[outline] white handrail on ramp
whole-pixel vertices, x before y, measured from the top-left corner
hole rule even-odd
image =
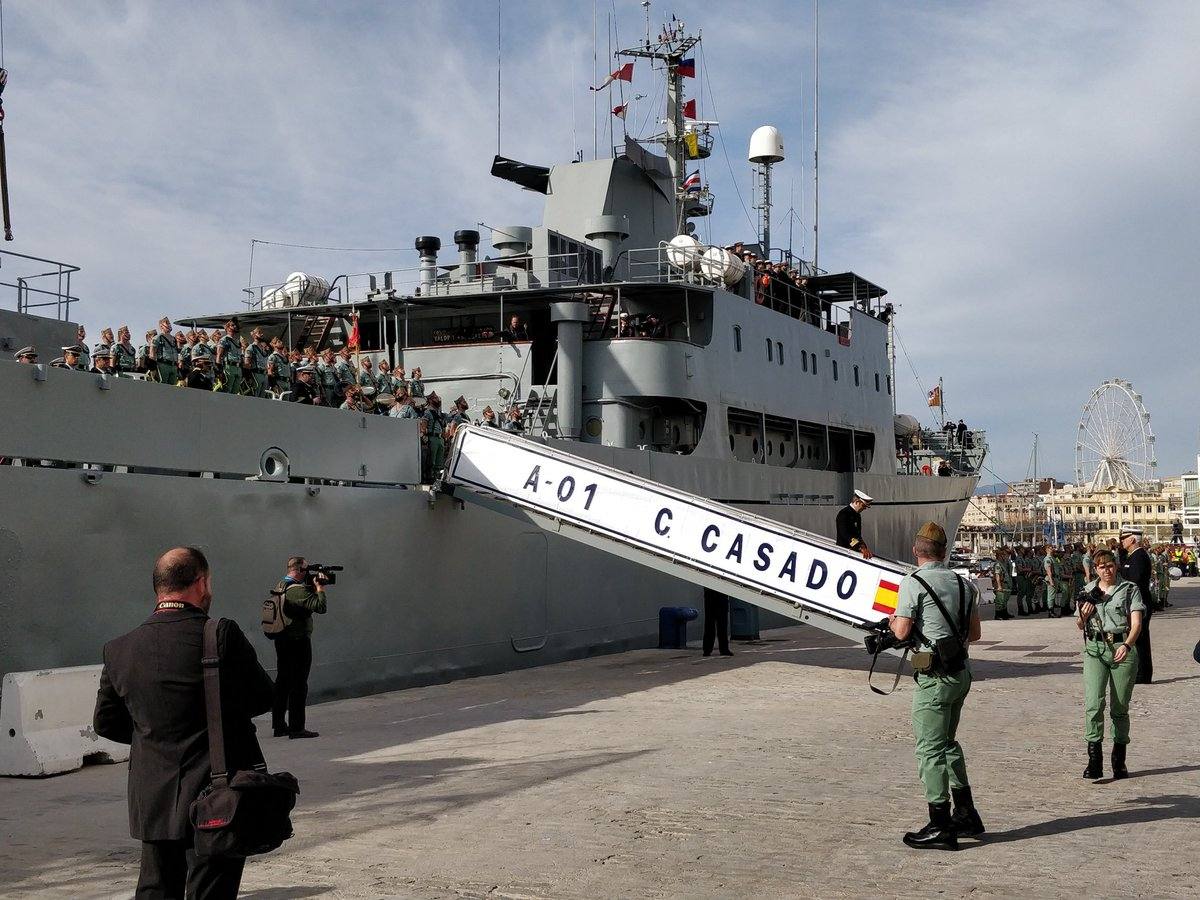
[[[456,497],[527,519],[548,531],[643,564],[813,626],[857,640],[863,635],[854,626],[877,622],[894,609],[899,581],[912,568],[880,556],[866,561],[859,554],[837,546],[833,540],[722,504],[491,427],[459,426],[444,477],[444,488]]]

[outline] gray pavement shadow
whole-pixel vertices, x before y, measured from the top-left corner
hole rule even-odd
[[[1068,833],[1089,829],[1132,824],[1139,824],[1170,819],[1200,819],[1200,798],[1190,795],[1165,795],[1158,797],[1143,797],[1127,800],[1126,804],[1144,804],[1139,806],[1084,815],[1063,817],[999,832],[989,832],[980,838],[979,843],[963,844],[962,849],[967,850],[985,847],[990,844],[1005,843]]]
[[[1162,679],[1155,679],[1153,684],[1160,685],[1169,684],[1182,681],[1187,681],[1196,679],[1200,679],[1200,675],[1188,675],[1186,676],[1177,676],[1172,678]]]
[[[319,896],[333,891],[334,887],[330,885],[310,885],[312,886],[276,887],[240,892],[238,896],[244,900],[296,900]]]
[[[1200,765],[1180,765],[1182,766],[1166,767],[1154,769],[1130,770],[1129,778],[1137,778],[1200,771]],[[1095,784],[1107,784],[1111,783],[1115,780],[1111,778],[1096,781]]]

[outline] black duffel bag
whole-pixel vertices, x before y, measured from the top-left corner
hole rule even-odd
[[[271,852],[293,835],[289,812],[294,808],[299,789],[297,779],[290,772],[268,773],[264,762],[254,768],[237,772],[231,778],[227,773],[220,694],[219,653],[217,630],[220,620],[210,619],[205,623],[203,661],[211,772],[210,783],[191,804],[189,813],[194,832],[194,849],[198,857],[231,859]]]

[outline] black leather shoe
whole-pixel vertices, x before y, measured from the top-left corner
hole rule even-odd
[[[292,731],[288,735],[289,739],[296,739],[315,738],[319,736],[317,732],[308,730]]]
[[[1126,765],[1126,751],[1127,745],[1123,744],[1114,744],[1111,755],[1112,771],[1114,780],[1124,779],[1129,777],[1129,773]]]
[[[1094,780],[1103,777],[1102,764],[1102,742],[1094,742],[1088,741],[1088,764],[1083,774],[1084,778]]]
[[[930,823],[917,832],[909,832],[904,835],[903,841],[907,846],[919,849],[936,849],[958,851],[959,847],[951,815],[951,805],[949,800],[936,804],[929,804]]]
[[[954,810],[951,818],[957,837],[976,837],[984,833],[985,829],[980,816],[974,804],[971,789],[969,787],[960,789],[951,788]]]
[[[720,650],[720,656],[731,657],[734,655],[730,650],[726,649],[727,650]]]

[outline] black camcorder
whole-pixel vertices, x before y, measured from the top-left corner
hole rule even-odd
[[[913,646],[911,639],[902,641],[891,631],[888,618],[884,618],[874,623],[858,623],[853,627],[869,632],[864,638],[864,644],[868,652],[873,656],[877,656],[881,653],[894,649],[902,649]]]
[[[336,573],[344,571],[344,567],[339,565],[313,564],[311,563],[307,565],[305,576],[306,581],[313,582],[319,580],[326,585],[333,585],[336,581]]]

